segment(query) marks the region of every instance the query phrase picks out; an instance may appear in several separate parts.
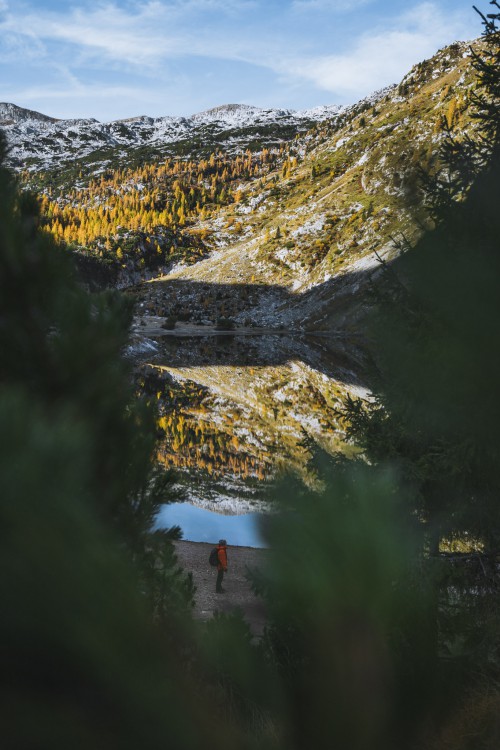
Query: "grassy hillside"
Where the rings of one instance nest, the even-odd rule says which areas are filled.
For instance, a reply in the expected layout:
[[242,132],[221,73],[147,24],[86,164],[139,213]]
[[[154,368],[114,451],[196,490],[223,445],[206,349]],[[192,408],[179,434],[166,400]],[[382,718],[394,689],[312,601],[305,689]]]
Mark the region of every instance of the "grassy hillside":
[[[185,295],[186,283],[234,285],[232,309],[236,319],[243,323],[246,318],[269,325],[272,317],[288,325],[293,320],[319,321],[340,293],[351,296],[378,265],[378,256],[387,259],[396,255],[395,237],[415,238],[427,218],[418,178],[419,169],[437,170],[439,147],[449,126],[457,135],[474,131],[469,111],[470,94],[475,84],[467,45],[455,44],[439,52],[435,57],[414,67],[400,85],[362,102],[335,120],[323,123],[288,147],[275,169],[258,180],[248,180],[240,185],[241,200],[221,208],[217,215],[199,221],[197,225],[211,234],[215,247],[208,258],[188,268],[175,268],[166,279],[156,281],[145,290],[147,301],[159,315],[164,309],[162,299]],[[257,303],[249,307],[241,297],[247,294],[246,284],[259,290]],[[268,287],[264,305],[261,298],[262,287]],[[287,289],[286,299],[280,298],[279,289]],[[191,309],[198,310],[203,304],[194,304],[191,298]],[[317,295],[306,294],[313,286],[317,288]]]

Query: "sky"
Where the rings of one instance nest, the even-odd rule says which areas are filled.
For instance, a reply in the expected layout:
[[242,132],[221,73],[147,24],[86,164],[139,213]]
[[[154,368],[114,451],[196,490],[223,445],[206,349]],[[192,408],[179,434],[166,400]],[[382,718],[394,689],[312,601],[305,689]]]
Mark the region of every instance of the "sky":
[[[302,110],[324,104],[350,104],[378,89],[401,80],[412,65],[433,55],[438,49],[454,41],[472,39],[481,35],[482,25],[469,0],[285,0],[84,0],[0,0],[0,101],[11,102],[59,118],[93,117],[103,122],[137,116],[190,115],[221,104],[238,103]],[[476,0],[481,11],[489,12],[488,0]]]

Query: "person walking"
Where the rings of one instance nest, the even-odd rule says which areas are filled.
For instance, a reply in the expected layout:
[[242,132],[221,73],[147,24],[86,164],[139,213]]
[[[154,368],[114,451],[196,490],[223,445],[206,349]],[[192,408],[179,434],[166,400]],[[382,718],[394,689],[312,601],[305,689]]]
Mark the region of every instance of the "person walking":
[[217,567],[218,572],[217,576],[216,585],[216,593],[224,593],[224,589],[222,587],[222,583],[225,571],[227,573],[227,543],[225,539],[221,539],[218,544],[217,551],[218,564]]

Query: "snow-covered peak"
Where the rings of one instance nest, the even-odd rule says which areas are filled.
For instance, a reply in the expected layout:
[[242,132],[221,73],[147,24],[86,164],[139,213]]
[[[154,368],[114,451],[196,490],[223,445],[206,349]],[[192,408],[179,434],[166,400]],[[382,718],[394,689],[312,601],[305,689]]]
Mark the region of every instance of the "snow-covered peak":
[[146,146],[169,149],[171,144],[182,142],[184,153],[191,140],[194,149],[213,145],[214,150],[221,147],[236,149],[246,147],[250,138],[259,137],[258,127],[263,126],[261,142],[276,144],[289,137],[291,128],[297,133],[306,131],[313,123],[338,115],[344,108],[336,106],[325,106],[303,111],[295,111],[290,109],[262,108],[245,104],[229,104],[220,106],[186,117],[167,116],[155,118],[145,115],[104,123],[92,118],[84,119],[57,119],[10,104],[0,104],[0,125],[7,135],[11,164],[20,168],[43,169],[50,168],[53,164],[85,157],[104,148],[134,148]]
[[288,121],[293,122],[306,120],[317,121],[333,117],[341,112],[343,107],[337,105],[323,106],[301,111],[283,108],[263,108],[242,104],[229,104],[216,107],[194,115],[190,119],[196,123],[220,123],[230,127],[242,127],[259,124],[266,124],[274,122],[281,123]]
[[341,105],[321,105],[316,107],[295,112],[295,117],[319,121],[332,118],[339,115],[343,111],[345,110],[345,107]]
[[96,126],[112,131],[124,127],[130,129],[153,128],[158,131],[174,125],[188,128],[206,124],[218,124],[232,128],[236,128],[263,123],[303,120],[319,121],[339,114],[345,108],[338,105],[325,105],[301,111],[283,108],[263,108],[245,104],[225,104],[194,114],[189,117],[172,116],[154,117],[143,115],[102,123],[94,118],[85,118],[57,119],[38,112],[23,108],[11,103],[0,103],[0,125],[7,127],[21,126],[27,123],[49,125],[53,125],[57,128]]
[[231,104],[226,104],[217,106],[195,114],[190,117],[194,120],[203,120],[207,121],[224,119],[233,117],[236,118],[255,115],[262,111],[260,108],[252,105],[242,104]]
[[0,125],[12,125],[24,122],[30,121],[42,123],[54,123],[58,120],[38,112],[23,108],[11,103],[2,102],[4,103],[0,103]]
[[221,106],[193,115],[190,119],[197,124],[206,124],[219,123],[227,127],[239,128],[251,125],[262,123],[276,122],[284,118],[293,118],[293,110],[268,109],[260,108],[255,106],[238,104],[230,104]]
[[135,124],[140,125],[152,125],[156,119],[146,115],[141,115],[129,118],[116,120],[109,123],[110,125],[119,124],[124,124],[130,126]]

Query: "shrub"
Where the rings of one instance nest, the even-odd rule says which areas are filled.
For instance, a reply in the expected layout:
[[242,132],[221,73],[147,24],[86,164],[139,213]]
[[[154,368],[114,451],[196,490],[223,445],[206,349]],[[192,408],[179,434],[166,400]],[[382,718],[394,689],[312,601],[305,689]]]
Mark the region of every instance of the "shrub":
[[235,328],[235,324],[233,320],[229,318],[221,317],[216,320],[215,328],[218,330],[232,330]]

